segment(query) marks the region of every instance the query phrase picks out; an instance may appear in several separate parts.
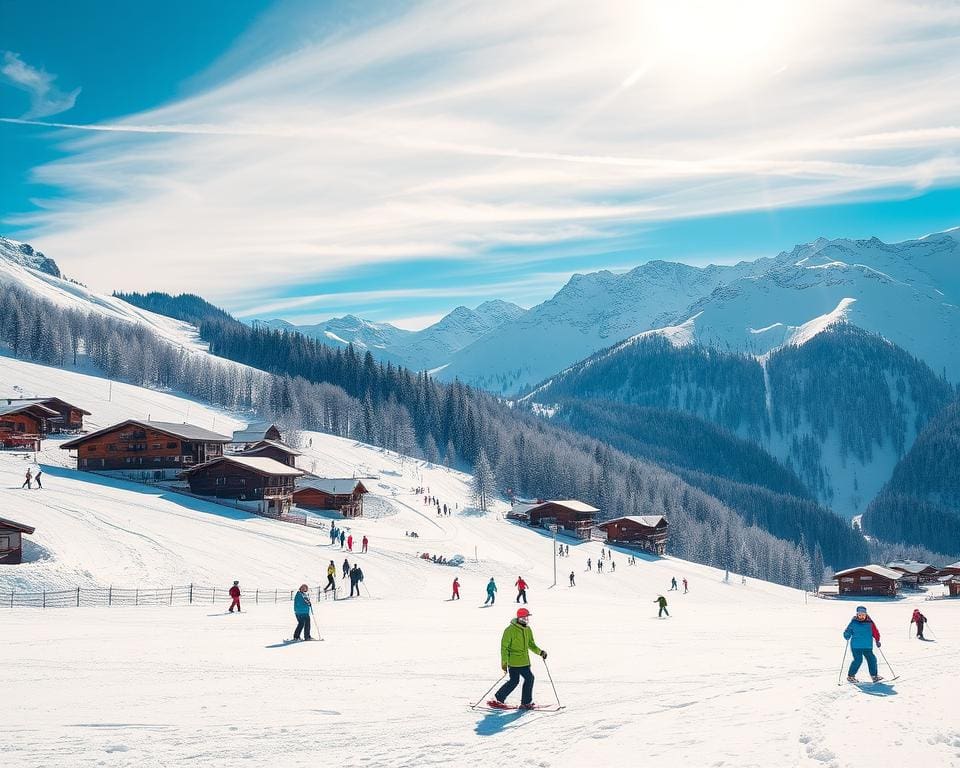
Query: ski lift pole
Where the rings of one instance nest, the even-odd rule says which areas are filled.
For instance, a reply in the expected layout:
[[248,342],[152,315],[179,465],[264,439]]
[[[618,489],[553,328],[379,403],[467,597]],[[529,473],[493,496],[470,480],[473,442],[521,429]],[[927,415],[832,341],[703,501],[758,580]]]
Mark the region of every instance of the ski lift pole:
[[557,583],[557,535],[558,525],[554,524],[550,524],[550,529],[553,535],[553,577],[554,575],[552,587],[556,587]]

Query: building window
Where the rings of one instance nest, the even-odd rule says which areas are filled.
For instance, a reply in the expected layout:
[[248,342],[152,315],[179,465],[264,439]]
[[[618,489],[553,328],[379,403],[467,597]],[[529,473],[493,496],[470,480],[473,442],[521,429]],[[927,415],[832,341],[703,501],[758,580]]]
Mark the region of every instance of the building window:
[[92,445],[88,445],[86,448],[87,452],[95,452],[97,447],[98,446]]
[[156,443],[151,446],[153,450],[160,450],[162,446],[161,445],[160,443]]
[[217,477],[216,480],[216,485],[219,486],[225,486],[227,482],[227,478],[225,477]]
[[871,581],[874,577],[865,575],[860,577],[861,582],[862,581]]
[[171,441],[166,444],[167,449],[176,449],[178,446],[177,442]]

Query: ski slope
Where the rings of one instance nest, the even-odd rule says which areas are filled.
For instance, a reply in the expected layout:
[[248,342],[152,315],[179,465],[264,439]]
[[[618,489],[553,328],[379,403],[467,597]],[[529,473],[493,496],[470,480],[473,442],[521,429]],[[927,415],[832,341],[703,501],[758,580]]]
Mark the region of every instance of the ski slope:
[[[143,588],[192,583],[224,586],[239,578],[245,597],[242,615],[225,615],[226,604],[41,610],[0,607],[0,637],[7,664],[0,665],[6,766],[468,766],[878,766],[899,765],[960,766],[960,727],[955,710],[960,602],[922,602],[937,642],[923,643],[906,637],[913,601],[871,604],[889,661],[903,677],[892,684],[863,689],[836,682],[844,646],[840,633],[853,612],[853,602],[805,600],[801,592],[761,582],[724,583],[721,571],[667,557],[627,566],[625,555],[615,552],[616,572],[586,572],[586,558],[598,559],[601,545],[568,540],[572,557],[558,560],[558,585],[553,588],[553,547],[550,538],[501,518],[505,505],[486,515],[470,509],[468,476],[346,440],[308,432],[301,465],[329,475],[373,474],[368,507],[388,514],[346,522],[356,537],[369,536],[370,553],[345,555],[366,572],[364,597],[320,602],[315,608],[324,642],[283,645],[294,627],[291,604],[251,604],[253,590],[321,584],[328,560],[341,564],[345,554],[321,531],[257,518],[220,505],[73,471],[52,440],[38,457],[45,472],[44,490],[19,489],[29,457],[0,453],[0,491],[5,514],[36,527],[30,564],[0,568],[0,592],[80,584]],[[94,425],[134,416],[184,420],[227,431],[242,420],[187,400],[93,377],[4,358],[0,360],[0,389],[60,394],[91,411]],[[528,582],[535,637],[545,650],[564,712],[486,713],[467,708],[499,678],[499,638],[515,609],[513,583],[521,574]],[[411,490],[421,483],[457,512],[441,518]],[[534,659],[536,701],[550,703],[553,693],[542,660]],[[420,551],[468,558],[461,569],[441,566],[416,558]],[[500,588],[495,606],[483,609],[484,585],[494,575]],[[690,594],[667,592],[672,576],[690,580]],[[672,618],[657,619],[654,598],[666,594]],[[452,576],[460,576],[462,601],[449,602]]]

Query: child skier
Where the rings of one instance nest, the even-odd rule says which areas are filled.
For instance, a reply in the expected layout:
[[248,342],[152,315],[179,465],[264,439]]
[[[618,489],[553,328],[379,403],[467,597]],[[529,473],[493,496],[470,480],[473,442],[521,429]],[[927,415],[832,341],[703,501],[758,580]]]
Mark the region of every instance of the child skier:
[[919,640],[925,640],[924,633],[924,625],[928,620],[918,609],[914,609],[911,620],[911,624],[915,623],[917,627],[916,635]]
[[491,577],[486,587],[487,597],[484,605],[493,605],[495,602],[495,595],[497,591],[497,587],[495,582],[494,577]]
[[850,646],[853,656],[848,672],[847,681],[857,683],[856,674],[865,658],[868,664],[868,668],[873,682],[878,682],[883,678],[878,675],[877,660],[872,648],[875,640],[878,649],[881,645],[880,634],[876,626],[868,615],[865,606],[858,606],[854,616],[843,633],[843,637],[850,642]]
[[232,613],[236,607],[237,612],[241,612],[240,601],[241,592],[237,580],[233,580],[233,584],[228,593],[232,600],[229,610]]
[[307,584],[302,584],[295,596],[294,601],[294,612],[297,619],[297,625],[293,639],[300,640],[302,631],[304,640],[312,640],[310,633],[310,618],[311,602],[308,594],[309,588]]
[[661,618],[665,613],[669,617],[670,615],[667,609],[667,602],[665,598],[661,594],[658,598],[652,601],[659,604],[658,618]]
[[488,706],[497,709],[506,709],[505,700],[517,686],[521,677],[523,678],[520,709],[533,709],[535,705],[532,700],[534,677],[530,665],[529,651],[533,651],[546,660],[548,654],[536,645],[533,635],[528,623],[531,614],[525,607],[517,610],[517,616],[504,631],[501,640],[501,669],[509,674],[509,679],[496,691],[494,699],[487,702]]
[[452,590],[453,590],[451,600],[460,600],[459,585],[460,587],[458,577],[455,577],[453,581]]

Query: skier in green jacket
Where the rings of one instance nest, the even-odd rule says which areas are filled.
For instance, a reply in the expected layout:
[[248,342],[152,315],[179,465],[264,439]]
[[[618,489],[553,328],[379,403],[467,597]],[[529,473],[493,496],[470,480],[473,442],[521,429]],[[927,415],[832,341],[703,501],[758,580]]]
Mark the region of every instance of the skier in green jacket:
[[520,709],[531,709],[535,708],[532,698],[534,679],[530,664],[529,651],[536,653],[543,659],[547,659],[547,653],[536,645],[531,629],[528,624],[531,613],[525,608],[519,608],[516,617],[503,632],[501,643],[501,669],[509,674],[509,680],[498,689],[493,700],[486,702],[491,708],[500,709],[510,708],[503,702],[517,686],[522,676],[523,680]]
[[667,602],[665,598],[661,595],[652,602],[658,603],[659,607],[658,618],[662,617],[664,613],[669,617],[670,615],[667,609]]

